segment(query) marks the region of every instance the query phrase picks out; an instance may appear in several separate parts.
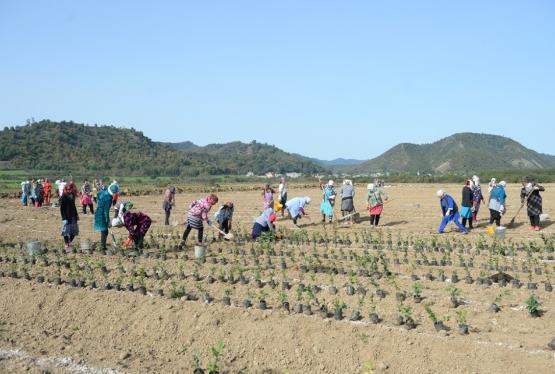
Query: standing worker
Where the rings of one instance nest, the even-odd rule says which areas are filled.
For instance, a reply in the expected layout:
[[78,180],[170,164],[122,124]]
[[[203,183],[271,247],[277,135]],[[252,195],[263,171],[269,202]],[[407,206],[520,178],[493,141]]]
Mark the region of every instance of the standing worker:
[[374,183],[370,183],[367,187],[368,191],[367,199],[369,212],[370,216],[370,225],[374,227],[378,226],[382,212],[383,212],[384,202],[388,200],[388,196],[385,193],[381,187]]
[[350,215],[350,218],[344,223],[349,224],[353,224],[353,217],[352,217],[354,210],[354,202],[355,190],[351,180],[345,179],[343,183],[342,187],[340,191],[341,203],[341,208],[342,216]]
[[197,245],[203,245],[203,232],[204,228],[203,223],[205,220],[210,227],[212,225],[212,221],[208,218],[208,214],[213,205],[215,205],[218,201],[218,197],[214,194],[210,194],[204,198],[194,201],[190,206],[188,213],[187,222],[185,230],[182,237],[183,244],[185,244],[192,229],[196,229],[198,231],[197,236]]
[[262,194],[263,198],[263,204],[264,210],[265,210],[270,207],[274,208],[274,196],[273,196],[275,192],[274,190],[268,182],[265,186]]
[[31,182],[28,180],[25,181],[21,183],[21,188],[22,192],[21,199],[23,205],[26,206],[28,205],[28,200],[30,199],[31,191]]
[[459,220],[460,216],[457,205],[453,198],[444,191],[439,189],[436,194],[440,200],[440,204],[443,215],[438,232],[440,234],[444,233],[444,230],[447,224],[452,221],[460,230],[462,234],[467,234],[468,232],[465,227],[460,224]]
[[78,191],[73,181],[70,181],[64,185],[64,189],[60,199],[60,211],[63,225],[62,234],[65,244],[65,250],[69,253],[72,249],[72,244],[73,240],[79,233],[79,229],[78,222],[79,218],[76,207],[75,202],[78,196]]
[[332,223],[333,215],[334,215],[333,210],[335,204],[336,198],[336,192],[334,186],[334,180],[329,180],[326,186],[319,185],[322,190],[322,202],[320,207],[320,211],[322,214],[322,223],[325,223],[327,217],[330,223]]
[[102,185],[96,196],[97,200],[97,208],[95,213],[95,217],[94,226],[95,231],[100,231],[101,235],[101,250],[105,251],[108,234],[110,219],[110,210],[112,201],[112,197],[107,191],[106,186]]
[[285,207],[287,200],[287,186],[284,177],[281,177],[280,182],[278,189],[279,197],[279,202],[282,206],[281,211],[281,215],[283,219],[285,212]]
[[166,190],[164,196],[163,207],[165,214],[165,225],[167,226],[170,224],[169,221],[171,210],[175,205],[175,199],[176,187],[174,186],[169,186]]
[[522,181],[521,198],[521,202],[523,205],[526,201],[527,207],[527,213],[529,217],[530,223],[529,230],[539,231],[541,230],[540,226],[540,216],[543,212],[542,207],[542,198],[539,192],[541,191],[545,191],[544,187],[532,182],[530,182],[528,177],[525,177]]
[[50,201],[52,194],[52,186],[48,178],[45,178],[44,181],[43,185],[44,203],[46,206],[50,205]]
[[87,178],[86,180],[85,178],[83,186],[81,188],[81,195],[80,202],[82,206],[83,212],[83,214],[87,214],[87,207],[89,207],[90,213],[94,215],[94,210],[92,196],[92,188]]
[[466,227],[467,221],[469,226],[469,230],[473,228],[473,204],[474,198],[473,200],[472,180],[467,180],[464,185],[462,191],[462,201],[461,205],[462,207],[461,212],[462,222],[462,226]]
[[477,222],[477,215],[479,211],[481,205],[484,201],[484,200],[480,184],[480,178],[475,175],[472,177],[473,185],[472,189],[473,199],[472,214],[474,223],[475,222]]
[[506,194],[505,189],[506,183],[505,181],[501,181],[493,187],[490,193],[488,206],[490,211],[490,222],[489,220],[490,227],[495,222],[497,226],[501,226],[501,220],[502,216],[505,212],[505,208]]

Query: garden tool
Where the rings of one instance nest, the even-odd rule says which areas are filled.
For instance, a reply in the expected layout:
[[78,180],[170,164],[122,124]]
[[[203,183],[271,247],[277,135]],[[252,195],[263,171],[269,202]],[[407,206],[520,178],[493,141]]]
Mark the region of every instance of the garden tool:
[[228,240],[232,240],[234,237],[232,233],[226,233],[215,226],[213,225],[208,226],[211,227],[218,232],[223,235],[224,239]]

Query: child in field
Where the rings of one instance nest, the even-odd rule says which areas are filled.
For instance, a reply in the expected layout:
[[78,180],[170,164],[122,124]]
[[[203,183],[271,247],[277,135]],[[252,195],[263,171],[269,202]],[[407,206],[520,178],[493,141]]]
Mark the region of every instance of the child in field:
[[82,206],[83,212],[83,214],[87,214],[87,207],[89,207],[90,213],[94,215],[94,210],[92,198],[92,188],[88,180],[86,178],[83,185],[81,189],[81,196],[80,201]]
[[440,234],[444,233],[444,229],[449,222],[453,222],[460,230],[462,234],[467,234],[468,232],[465,227],[460,224],[459,220],[460,216],[457,205],[453,198],[444,191],[439,189],[436,194],[440,200],[440,204],[443,215],[438,232]]
[[183,243],[185,243],[191,230],[195,229],[199,232],[197,237],[199,246],[203,244],[203,221],[206,221],[209,226],[212,226],[212,221],[208,218],[208,214],[213,205],[215,205],[218,201],[218,197],[214,194],[210,194],[204,198],[195,201],[191,204],[188,212],[187,223],[185,230],[182,237]]
[[273,196],[275,192],[269,183],[265,185],[262,195],[263,196],[264,210],[265,210],[270,207],[274,208],[274,196]]

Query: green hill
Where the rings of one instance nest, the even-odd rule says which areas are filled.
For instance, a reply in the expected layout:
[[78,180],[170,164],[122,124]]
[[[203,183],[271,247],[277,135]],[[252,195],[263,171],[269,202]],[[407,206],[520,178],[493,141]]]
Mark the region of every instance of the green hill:
[[536,170],[555,168],[555,156],[538,153],[509,138],[495,135],[471,133],[458,133],[430,144],[419,145],[407,143],[400,144],[392,148],[380,156],[349,169],[353,173],[373,173],[378,172],[447,174],[452,173],[472,173],[487,170],[501,170],[506,171],[527,169]]
[[237,142],[227,144],[198,147],[189,142],[173,144],[155,142],[134,129],[118,128],[111,126],[90,126],[68,122],[55,122],[45,120],[24,126],[5,128],[0,133],[0,166],[30,170],[53,170],[77,173],[86,173],[97,172],[103,175],[191,176],[208,175],[234,175],[245,174],[250,171],[260,175],[269,171],[286,172],[295,171],[305,173],[321,172],[323,168],[300,157],[289,154],[273,146],[257,143],[245,144]]

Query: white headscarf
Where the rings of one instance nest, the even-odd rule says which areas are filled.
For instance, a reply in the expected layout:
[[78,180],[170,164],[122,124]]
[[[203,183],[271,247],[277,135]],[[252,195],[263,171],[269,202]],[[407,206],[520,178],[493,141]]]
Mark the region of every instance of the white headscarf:
[[475,186],[479,186],[480,184],[480,178],[476,175],[475,174],[472,178],[472,180]]

